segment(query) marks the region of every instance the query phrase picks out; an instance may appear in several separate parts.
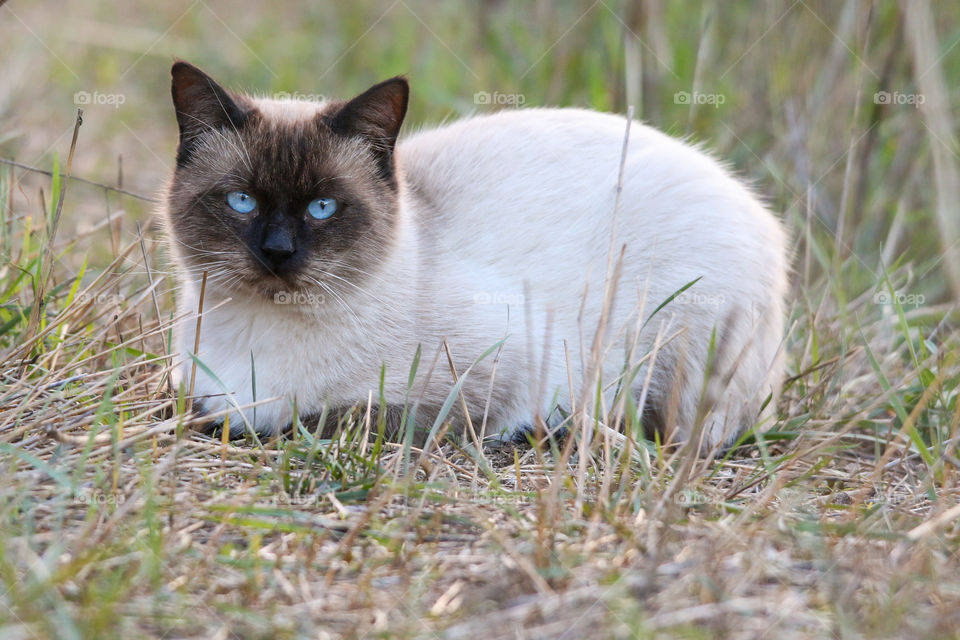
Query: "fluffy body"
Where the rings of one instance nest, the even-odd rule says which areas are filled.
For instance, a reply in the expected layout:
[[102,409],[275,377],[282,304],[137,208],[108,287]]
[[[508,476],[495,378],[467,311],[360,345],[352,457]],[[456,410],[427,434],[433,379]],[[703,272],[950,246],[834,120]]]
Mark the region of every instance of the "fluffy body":
[[[444,354],[428,376],[431,362],[446,340],[460,376],[473,365],[462,389],[474,425],[486,418],[487,434],[509,432],[550,414],[554,406],[571,408],[568,372],[578,395],[591,366],[591,345],[601,320],[610,249],[624,254],[605,336],[602,376],[608,404],[626,364],[629,386],[638,398],[646,384],[645,415],[650,427],[675,426],[674,439],[683,440],[703,420],[702,446],[723,445],[762,419],[761,403],[778,389],[783,367],[781,350],[788,265],[785,233],[777,220],[739,180],[701,150],[637,122],[631,122],[619,210],[615,207],[626,121],[623,117],[576,109],[526,109],[473,117],[412,135],[396,145],[397,204],[390,237],[364,265],[312,284],[297,281],[295,291],[226,285],[211,278],[206,289],[198,356],[220,382],[198,369],[194,386],[207,412],[232,411],[230,426],[242,429],[245,422],[264,435],[291,423],[295,397],[300,416],[319,414],[323,406],[344,407],[379,399],[380,366],[385,366],[384,397],[389,406],[419,400],[422,425],[428,426],[454,384]],[[181,270],[176,348],[183,358],[178,377],[188,386],[200,289],[198,269],[187,267],[188,240],[173,222],[170,229]],[[267,119],[291,125],[324,112],[326,104],[250,99]],[[204,152],[239,161],[244,139],[229,130],[205,142]],[[413,391],[408,390],[409,367],[419,346],[423,354]],[[716,343],[710,385],[704,385],[712,336]],[[363,163],[363,151],[345,146],[336,153],[357,156],[343,162]],[[480,355],[505,337],[497,356],[473,364]],[[655,308],[692,281],[691,287],[650,319]]]

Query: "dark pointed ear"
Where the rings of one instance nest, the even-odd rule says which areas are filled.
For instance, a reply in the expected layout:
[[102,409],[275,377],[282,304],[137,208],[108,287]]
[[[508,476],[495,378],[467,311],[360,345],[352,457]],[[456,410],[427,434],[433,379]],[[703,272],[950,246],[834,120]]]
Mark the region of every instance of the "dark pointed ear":
[[376,156],[380,175],[389,180],[393,180],[393,152],[396,140],[407,109],[409,93],[409,86],[406,79],[398,76],[377,84],[348,102],[336,112],[328,122],[334,132],[350,137],[360,136],[367,141]]
[[182,166],[188,161],[200,137],[206,132],[226,128],[239,128],[251,110],[245,106],[235,97],[198,68],[184,61],[176,61],[171,69],[172,79],[171,91],[180,133],[180,143],[177,154],[177,165]]

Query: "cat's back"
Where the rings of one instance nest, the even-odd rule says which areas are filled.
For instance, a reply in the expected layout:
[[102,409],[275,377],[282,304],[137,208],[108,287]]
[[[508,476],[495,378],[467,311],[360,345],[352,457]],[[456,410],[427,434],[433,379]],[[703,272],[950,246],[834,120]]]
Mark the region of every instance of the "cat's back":
[[[397,146],[397,160],[407,188],[431,221],[462,254],[491,255],[490,247],[477,239],[493,235],[498,243],[496,254],[508,261],[529,254],[545,259],[574,255],[593,261],[606,256],[628,121],[622,116],[581,109],[512,109],[468,118],[411,135]],[[657,237],[671,240],[668,253],[687,260],[690,247],[712,248],[747,239],[755,248],[770,247],[771,259],[783,244],[779,225],[743,184],[703,150],[634,120],[629,126],[629,143],[625,162],[621,212],[626,222],[620,236],[638,250]]]
[[[447,201],[458,194],[465,198],[473,197],[475,190],[485,190],[495,184],[499,193],[517,192],[512,186],[522,187],[525,193],[547,192],[556,193],[555,186],[564,185],[572,189],[580,185],[595,188],[597,178],[616,180],[627,122],[620,116],[581,109],[534,108],[502,111],[496,113],[469,117],[416,133],[399,143],[397,150],[398,163],[409,183],[427,194]],[[631,126],[631,154],[645,148],[669,146],[675,141],[647,126],[634,122]]]
[[[488,211],[490,220],[502,216],[515,220],[518,209],[539,210],[547,199],[560,208],[567,206],[580,217],[599,211],[610,212],[615,197],[628,121],[623,116],[576,108],[535,108],[511,110],[466,118],[415,133],[397,144],[398,165],[412,191],[431,205],[437,205],[439,215],[445,211],[470,209],[472,203],[490,203],[501,197],[502,207]],[[726,192],[732,197],[751,197],[747,190],[716,161],[696,147],[634,120],[629,126],[629,144],[625,167],[625,189],[633,194],[656,195],[672,185],[704,187],[715,197]],[[566,201],[556,200],[561,193]]]
[[444,156],[446,160],[466,159],[469,154],[485,155],[510,149],[511,153],[533,151],[549,160],[551,155],[561,151],[571,143],[593,141],[594,150],[604,150],[609,139],[622,138],[625,132],[625,119],[616,115],[575,108],[529,108],[474,115],[420,130],[401,140],[397,149],[397,155],[415,166],[426,156]]

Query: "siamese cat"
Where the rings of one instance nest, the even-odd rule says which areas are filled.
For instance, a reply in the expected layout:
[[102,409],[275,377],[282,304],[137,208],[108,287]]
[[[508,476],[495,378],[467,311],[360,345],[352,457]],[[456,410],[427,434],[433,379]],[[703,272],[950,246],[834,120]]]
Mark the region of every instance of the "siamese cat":
[[[228,91],[193,65],[178,60],[172,67],[172,96],[180,132],[175,171],[169,183],[163,215],[179,277],[176,381],[194,392],[194,409],[240,433],[249,428],[265,436],[308,417],[369,402],[393,416],[397,407],[416,406],[416,428],[430,430],[459,377],[462,385],[446,419],[488,435],[525,433],[534,425],[554,424],[575,409],[592,418],[595,398],[609,411],[617,394],[629,393],[646,430],[680,442],[696,435],[702,448],[727,445],[751,427],[766,428],[783,373],[782,349],[788,262],[785,230],[748,187],[702,150],[621,116],[574,108],[506,110],[467,118],[397,140],[408,106],[408,82],[402,76],[383,81],[347,102],[260,98]],[[410,365],[422,353],[412,386]],[[201,294],[199,347],[194,354]]]

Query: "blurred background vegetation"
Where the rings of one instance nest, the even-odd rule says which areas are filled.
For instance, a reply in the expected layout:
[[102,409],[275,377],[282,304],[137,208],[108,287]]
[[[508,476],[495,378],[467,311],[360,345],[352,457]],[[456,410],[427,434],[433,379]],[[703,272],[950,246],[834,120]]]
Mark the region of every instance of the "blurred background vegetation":
[[[736,3],[601,0],[444,2],[428,0],[356,0],[349,3],[280,1],[253,5],[214,0],[188,2],[109,2],[7,3],[1,10],[0,156],[50,170],[55,154],[66,155],[73,125],[76,92],[122,97],[113,104],[86,104],[73,174],[155,196],[172,167],[177,132],[169,97],[169,65],[178,56],[199,65],[229,87],[264,94],[283,92],[346,97],[391,74],[406,74],[414,87],[406,130],[495,107],[475,104],[474,93],[520,94],[526,106],[569,105],[623,112],[631,102],[640,118],[668,132],[702,141],[750,179],[792,225],[800,256],[810,252],[803,241],[809,231],[837,245],[839,258],[857,257],[848,267],[874,284],[883,258],[890,263],[903,253],[923,270],[925,260],[943,252],[934,209],[932,146],[943,145],[953,158],[957,141],[933,135],[922,104],[877,104],[876,92],[918,95],[916,63],[904,25],[904,10],[894,2],[783,1]],[[931,73],[950,79],[960,77],[960,4],[934,2],[937,62]],[[67,233],[88,228],[104,217],[103,193],[75,184],[76,193],[62,223]],[[930,301],[949,296],[942,268],[933,267],[916,286]],[[132,220],[150,216],[151,206],[126,198],[111,205],[126,212],[118,233],[133,234]],[[676,95],[691,92],[722,96],[722,104],[689,105]],[[14,195],[19,210],[39,207],[38,192],[20,188]],[[797,269],[827,271],[834,258],[809,256]],[[948,84],[949,112],[956,112],[957,89]]]

